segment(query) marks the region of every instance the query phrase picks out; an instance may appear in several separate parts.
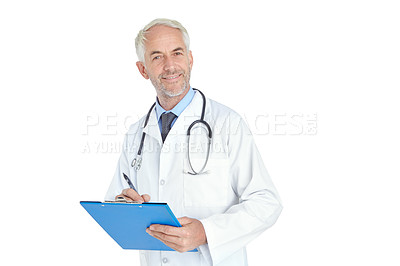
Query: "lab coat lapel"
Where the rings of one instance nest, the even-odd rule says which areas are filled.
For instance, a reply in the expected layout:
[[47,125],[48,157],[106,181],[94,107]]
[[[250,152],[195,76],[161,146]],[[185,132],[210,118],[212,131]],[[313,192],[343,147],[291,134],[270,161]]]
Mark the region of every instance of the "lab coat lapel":
[[153,108],[152,112],[151,112],[147,126],[145,128],[144,125],[145,121],[143,122],[142,127],[143,128],[144,126],[143,132],[145,132],[147,136],[145,138],[150,137],[154,138],[161,146],[162,142],[161,135],[157,120],[155,108]]

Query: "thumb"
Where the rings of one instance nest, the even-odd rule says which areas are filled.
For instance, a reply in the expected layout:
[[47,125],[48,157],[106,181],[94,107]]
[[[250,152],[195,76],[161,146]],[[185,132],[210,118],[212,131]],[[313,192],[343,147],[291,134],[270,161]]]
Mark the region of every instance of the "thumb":
[[143,198],[144,202],[149,202],[151,197],[149,197],[151,196],[147,194],[143,194],[141,197]]
[[127,188],[122,191],[122,195],[123,195],[130,198],[131,200],[135,201],[144,202],[144,200],[135,190],[131,188]]
[[178,220],[181,225],[185,225],[191,223],[192,221],[192,219],[187,217],[180,217],[182,218],[178,218]]

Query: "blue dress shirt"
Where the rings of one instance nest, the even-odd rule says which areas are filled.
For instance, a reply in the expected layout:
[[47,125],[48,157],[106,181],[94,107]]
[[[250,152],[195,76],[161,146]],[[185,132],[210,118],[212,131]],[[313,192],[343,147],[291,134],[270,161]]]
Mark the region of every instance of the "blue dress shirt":
[[189,90],[187,93],[184,97],[172,110],[168,111],[165,110],[159,103],[157,97],[155,109],[159,127],[161,133],[162,128],[161,115],[165,112],[171,112],[173,113],[178,117],[173,120],[171,124],[171,129],[174,124],[176,120],[179,116],[191,102],[194,97],[195,93],[195,92],[191,86]]

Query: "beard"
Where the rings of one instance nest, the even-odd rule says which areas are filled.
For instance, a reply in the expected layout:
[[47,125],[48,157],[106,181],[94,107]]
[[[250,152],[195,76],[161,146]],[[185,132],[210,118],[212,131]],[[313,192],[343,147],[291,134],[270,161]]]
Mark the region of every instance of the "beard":
[[[173,97],[180,96],[188,87],[190,83],[190,78],[191,72],[190,67],[187,72],[183,71],[168,71],[164,73],[163,73],[156,78],[151,76],[149,76],[150,79],[157,92],[159,92],[165,96],[170,98]],[[169,89],[166,88],[162,82],[162,80],[164,76],[169,76],[176,75],[178,74],[182,75],[183,81],[181,85],[178,89],[173,90]]]

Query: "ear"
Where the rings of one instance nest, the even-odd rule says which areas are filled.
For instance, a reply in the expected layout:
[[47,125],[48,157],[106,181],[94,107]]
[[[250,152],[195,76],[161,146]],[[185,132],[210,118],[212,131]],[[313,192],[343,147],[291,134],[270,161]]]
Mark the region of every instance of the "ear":
[[190,69],[192,69],[193,64],[193,60],[192,51],[189,51],[189,59]]
[[139,61],[137,62],[136,63],[136,64],[140,73],[145,79],[149,79],[149,77],[147,73],[146,69],[143,63],[144,62]]

